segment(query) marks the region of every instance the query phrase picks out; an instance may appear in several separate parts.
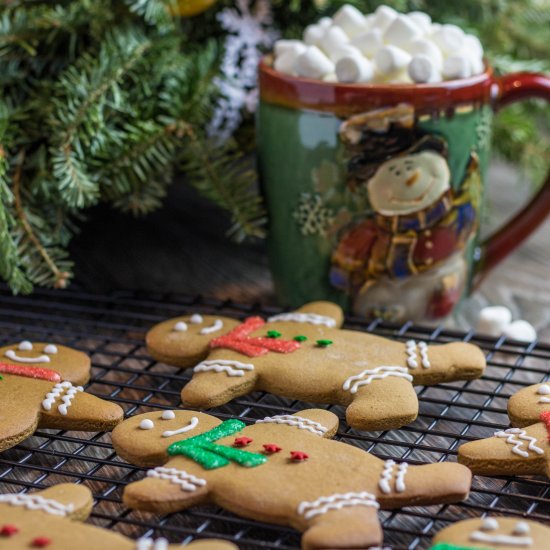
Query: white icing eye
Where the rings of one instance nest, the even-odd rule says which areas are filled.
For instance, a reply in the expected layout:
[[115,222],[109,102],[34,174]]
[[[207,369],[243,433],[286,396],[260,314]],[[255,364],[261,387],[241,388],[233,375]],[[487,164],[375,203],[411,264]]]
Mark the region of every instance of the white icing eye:
[[19,343],[18,349],[21,351],[31,351],[33,348],[33,344],[29,341],[23,341]]
[[549,395],[550,393],[550,385],[546,384],[545,384],[543,385],[542,385],[538,388],[537,393],[540,395]]
[[521,521],[519,521],[515,526],[513,532],[513,534],[518,535],[524,535],[530,533],[530,527],[527,522]]
[[49,344],[45,346],[44,351],[47,354],[51,354],[51,355],[59,353],[58,352],[58,347],[53,344]]
[[139,425],[139,428],[143,430],[150,430],[154,428],[154,424],[152,420],[148,419],[145,419],[141,421]]
[[174,327],[174,330],[178,332],[183,332],[187,331],[187,327],[188,328],[186,323],[182,321],[179,322],[178,321]]
[[168,410],[162,412],[161,418],[164,420],[171,420],[175,418],[175,414],[174,411]]
[[498,529],[499,527],[498,521],[494,518],[488,518],[484,519],[482,524],[481,529],[485,531],[494,531]]
[[193,324],[199,324],[203,323],[203,317],[199,314],[193,314],[190,319],[190,322]]

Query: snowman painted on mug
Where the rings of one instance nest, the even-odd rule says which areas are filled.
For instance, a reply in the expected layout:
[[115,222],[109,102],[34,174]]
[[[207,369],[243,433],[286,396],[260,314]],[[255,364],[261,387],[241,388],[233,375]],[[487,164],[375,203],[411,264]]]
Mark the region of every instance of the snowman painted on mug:
[[[449,314],[460,298],[467,280],[467,266],[465,251],[475,235],[477,220],[477,198],[480,182],[479,163],[476,155],[472,152],[463,180],[458,189],[452,189],[446,142],[442,138],[431,135],[419,135],[414,123],[414,117],[407,105],[394,109],[384,109],[352,117],[342,125],[340,136],[352,157],[348,165],[348,184],[353,191],[366,192],[373,211],[356,220],[341,233],[332,256],[330,282],[350,295],[355,314],[368,318],[379,317],[390,320],[441,318]],[[377,144],[373,150],[373,139]]]

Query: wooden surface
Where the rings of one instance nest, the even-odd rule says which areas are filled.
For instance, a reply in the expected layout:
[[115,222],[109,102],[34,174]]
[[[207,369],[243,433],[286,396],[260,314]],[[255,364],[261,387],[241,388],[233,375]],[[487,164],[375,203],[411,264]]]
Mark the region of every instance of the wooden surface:
[[[275,301],[263,243],[236,246],[224,237],[230,223],[225,216],[186,185],[176,182],[171,188],[163,209],[146,218],[137,220],[104,206],[92,210],[80,236],[72,242],[72,255],[76,262],[76,280],[87,289],[103,292],[119,289],[145,290],[172,293],[201,294],[223,299],[229,298],[246,302],[258,301],[272,305]],[[489,304],[505,304],[513,310],[515,318],[524,318],[534,324],[543,340],[550,341],[550,221],[543,225],[527,243],[506,260],[490,275],[476,294],[468,300],[458,322],[463,328],[474,323],[480,307]],[[496,163],[491,168],[489,178],[489,205],[485,233],[498,226],[527,200],[532,190],[526,182],[518,182],[518,176],[510,167]]]

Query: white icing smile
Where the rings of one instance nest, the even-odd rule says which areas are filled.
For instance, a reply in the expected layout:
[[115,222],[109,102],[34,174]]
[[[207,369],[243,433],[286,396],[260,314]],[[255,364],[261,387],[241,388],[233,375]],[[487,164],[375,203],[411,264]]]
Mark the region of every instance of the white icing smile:
[[[44,352],[48,355],[41,355],[37,357],[21,357],[13,350],[8,350],[3,354],[10,360],[22,363],[29,363],[33,364],[44,363],[49,363],[51,360],[49,355],[53,355],[58,353],[58,349],[54,344],[49,344],[44,347]],[[33,351],[33,344],[29,341],[22,341],[18,347],[18,351]]]
[[162,437],[170,437],[176,435],[182,434],[192,430],[198,425],[199,421],[197,417],[192,417],[192,418],[189,423],[185,426],[176,430],[163,432]]

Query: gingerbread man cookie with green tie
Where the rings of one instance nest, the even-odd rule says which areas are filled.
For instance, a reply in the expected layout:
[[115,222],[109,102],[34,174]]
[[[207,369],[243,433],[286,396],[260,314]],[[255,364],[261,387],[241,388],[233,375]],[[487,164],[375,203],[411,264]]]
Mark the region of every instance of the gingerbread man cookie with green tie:
[[46,548],[50,550],[96,550],[100,548],[111,550],[174,550],[178,549],[203,550],[238,550],[235,545],[223,541],[205,540],[192,543],[187,546],[171,545],[164,539],[142,538],[135,541],[114,532],[82,523],[90,514],[93,502],[92,494],[85,486],[72,484],[60,484],[32,494],[0,494],[0,547],[12,550],[28,550],[34,548]]
[[491,437],[463,444],[458,451],[458,460],[470,468],[474,473],[484,475],[543,475],[550,476],[550,384],[544,383],[530,386],[519,391],[510,398],[508,404],[508,412],[513,427],[505,430],[499,430]]
[[447,463],[413,466],[391,460],[384,461],[356,447],[332,440],[338,426],[338,417],[327,410],[309,409],[290,415],[278,415],[262,419],[248,426],[236,418],[223,421],[208,414],[182,410],[146,413],[131,417],[115,428],[112,437],[115,450],[124,459],[138,466],[151,467],[143,480],[129,484],[124,491],[123,502],[131,508],[165,514],[207,503],[214,503],[239,515],[266,522],[291,526],[303,532],[302,547],[306,549],[368,548],[382,543],[382,533],[377,514],[378,509],[392,509],[408,505],[425,505],[460,501],[468,496],[471,479],[470,470],[458,464]]
[[184,406],[200,409],[217,406],[253,391],[260,390],[308,402],[338,404],[347,406],[346,418],[349,424],[357,429],[372,430],[396,428],[412,422],[418,415],[418,400],[413,386],[472,379],[481,376],[485,367],[485,358],[480,349],[468,343],[453,343],[433,346],[421,341],[398,342],[363,332],[341,329],[343,314],[339,306],[326,302],[313,302],[296,311],[273,316],[265,320],[259,317],[250,317],[241,323],[224,317],[193,315],[168,320],[155,326],[147,335],[147,348],[156,360],[183,367],[194,366],[193,379],[181,390]]
[[485,517],[487,518],[470,519],[458,522],[442,530],[434,537],[434,545],[429,550],[543,550],[550,547],[550,528],[536,522],[532,521],[508,517]]
[[119,406],[86,393],[81,386],[89,380],[91,366],[89,357],[82,352],[60,345],[23,341],[18,344],[0,348],[0,441],[0,452],[14,446],[34,433],[37,428],[50,428],[89,431],[103,431],[110,430],[123,419],[123,411]]

